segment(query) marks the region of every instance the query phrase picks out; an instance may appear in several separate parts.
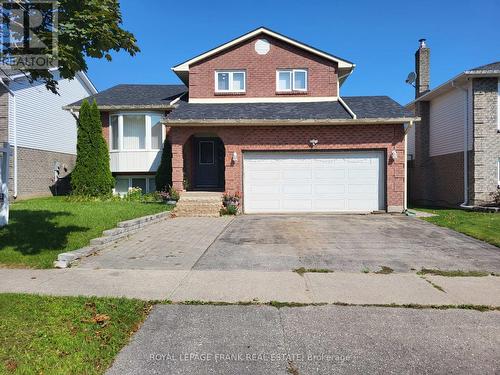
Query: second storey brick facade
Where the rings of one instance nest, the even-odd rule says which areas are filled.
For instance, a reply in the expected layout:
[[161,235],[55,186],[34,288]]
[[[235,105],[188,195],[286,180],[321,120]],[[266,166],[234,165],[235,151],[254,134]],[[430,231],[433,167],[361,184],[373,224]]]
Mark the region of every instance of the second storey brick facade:
[[[213,98],[219,96],[234,96],[254,98],[284,96],[336,97],[338,93],[338,64],[269,36],[257,36],[190,66],[189,77],[189,99],[204,98]],[[219,70],[241,70],[246,72],[246,89],[245,93],[229,94],[215,93],[215,72]],[[276,90],[276,71],[282,69],[305,69],[307,73],[308,89],[304,92],[295,91],[284,93]],[[256,53],[255,45],[258,40],[266,40],[269,44],[269,51],[265,54]]]

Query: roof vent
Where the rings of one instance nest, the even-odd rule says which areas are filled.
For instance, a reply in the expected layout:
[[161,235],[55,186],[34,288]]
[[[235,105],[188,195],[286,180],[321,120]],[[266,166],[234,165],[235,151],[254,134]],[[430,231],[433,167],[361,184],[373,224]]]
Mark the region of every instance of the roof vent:
[[268,53],[270,49],[270,43],[265,39],[260,39],[256,41],[255,46],[255,51],[260,55],[264,55]]

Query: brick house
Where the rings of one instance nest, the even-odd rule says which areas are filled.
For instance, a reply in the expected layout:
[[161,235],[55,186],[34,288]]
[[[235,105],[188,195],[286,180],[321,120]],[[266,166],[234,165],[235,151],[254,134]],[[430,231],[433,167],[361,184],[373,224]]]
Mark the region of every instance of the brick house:
[[410,131],[408,141],[410,188],[410,198],[413,203],[443,206],[458,206],[479,205],[491,202],[492,198],[491,194],[496,192],[500,185],[500,61],[465,71],[430,91],[430,50],[422,39],[421,43],[415,55],[416,65],[416,99],[406,106],[422,119]]
[[54,76],[58,83],[59,95],[54,94],[46,89],[40,81],[31,83],[27,76],[20,71],[2,69],[0,76],[0,144],[6,144],[10,149],[8,191],[10,195],[16,198],[25,198],[63,193],[69,189],[68,179],[62,179],[72,171],[76,158],[76,142],[77,128],[75,120],[71,113],[63,110],[62,106],[98,92],[84,72],[78,72],[74,80],[62,79],[57,71],[53,71]]
[[[172,185],[178,190],[224,191],[242,194],[244,213],[274,212],[369,212],[378,211],[401,212],[406,208],[406,151],[405,147],[406,135],[415,119],[414,115],[387,96],[368,96],[340,97],[341,87],[355,67],[353,63],[282,35],[265,28],[259,28],[171,68],[185,85],[119,85],[94,96],[102,112],[104,134],[110,145],[112,171],[116,178],[116,192],[125,192],[128,188],[138,186],[147,191],[154,190],[154,176],[161,153],[161,140],[167,136],[172,148]],[[79,108],[80,101],[67,108]]]

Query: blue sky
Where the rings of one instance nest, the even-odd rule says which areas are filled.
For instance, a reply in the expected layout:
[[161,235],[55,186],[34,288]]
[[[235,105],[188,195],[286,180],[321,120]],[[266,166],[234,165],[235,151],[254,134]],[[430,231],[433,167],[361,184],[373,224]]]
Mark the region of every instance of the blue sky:
[[133,58],[124,53],[113,54],[113,62],[89,59],[89,76],[100,91],[120,83],[181,83],[169,68],[181,62],[260,26],[265,26],[288,36],[356,63],[356,69],[341,89],[341,95],[388,95],[403,104],[411,101],[414,89],[404,83],[407,74],[414,69],[414,54],[420,38],[426,38],[431,49],[431,86],[435,87],[463,70],[500,60],[500,0],[413,0],[384,1],[290,0],[219,0],[201,1],[121,0],[124,28],[134,33],[142,51]]

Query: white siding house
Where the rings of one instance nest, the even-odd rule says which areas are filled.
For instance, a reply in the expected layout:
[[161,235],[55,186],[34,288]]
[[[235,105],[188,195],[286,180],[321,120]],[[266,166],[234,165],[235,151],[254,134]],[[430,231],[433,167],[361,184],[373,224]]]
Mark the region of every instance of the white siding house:
[[58,94],[51,93],[42,82],[36,82],[30,83],[25,74],[15,71],[2,78],[5,87],[9,89],[2,94],[2,99],[7,105],[6,111],[8,115],[2,124],[3,129],[8,129],[1,142],[9,141],[12,154],[9,181],[9,193],[15,197],[24,198],[54,194],[60,194],[69,190],[69,179],[63,179],[72,171],[76,159],[77,125],[75,119],[71,113],[63,109],[65,105],[97,93],[98,92],[84,73],[79,72],[73,80],[61,79],[57,71],[53,71],[53,75],[58,82]]
[[14,144],[14,115],[17,127],[17,146],[61,153],[76,154],[76,143],[77,125],[75,120],[70,112],[62,109],[63,106],[93,94],[97,92],[88,79],[81,74],[77,75],[74,80],[60,79],[57,74],[59,96],[46,89],[44,85],[39,83],[30,84],[25,77],[17,78],[10,83],[10,88],[14,91],[16,103],[14,112],[13,97],[9,95],[9,143]]

